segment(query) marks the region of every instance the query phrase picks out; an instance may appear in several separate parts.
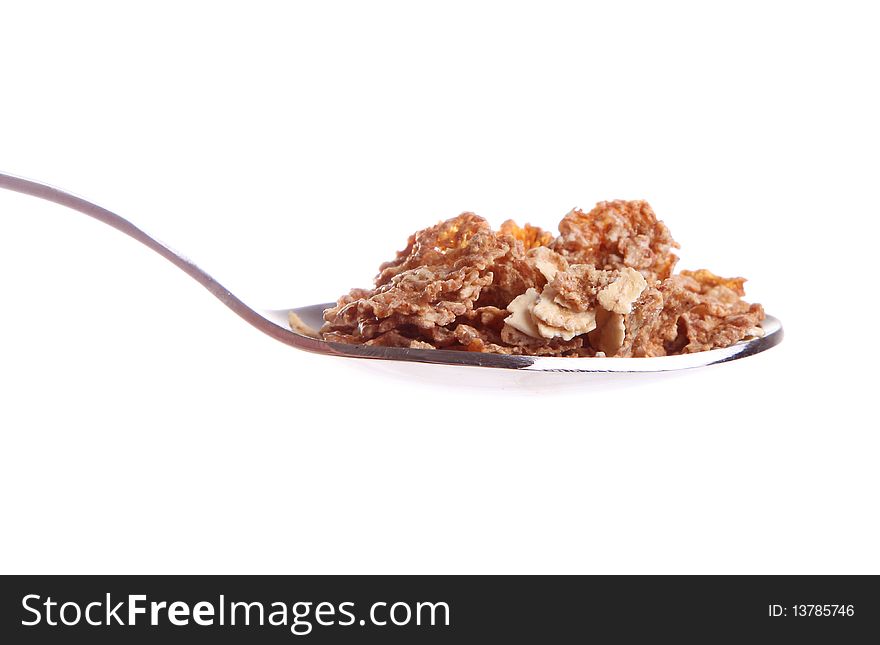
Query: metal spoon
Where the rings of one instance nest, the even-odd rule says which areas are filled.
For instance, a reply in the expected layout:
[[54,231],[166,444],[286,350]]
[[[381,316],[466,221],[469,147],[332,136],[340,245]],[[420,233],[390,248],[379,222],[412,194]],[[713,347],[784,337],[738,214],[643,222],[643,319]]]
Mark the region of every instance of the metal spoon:
[[[485,367],[548,372],[598,373],[619,372],[663,372],[705,366],[730,361],[760,353],[780,343],[783,337],[782,325],[778,319],[768,315],[762,324],[765,333],[763,337],[737,343],[731,346],[697,353],[651,358],[583,358],[519,356],[460,351],[383,347],[347,344],[324,341],[308,332],[321,328],[323,311],[334,303],[327,303],[282,310],[260,310],[250,307],[197,266],[117,214],[69,193],[42,183],[6,174],[0,172],[0,187],[57,203],[90,216],[130,236],[153,250],[192,277],[234,312],[257,329],[277,340],[301,350],[327,355],[448,365]],[[289,316],[292,312],[303,324],[300,334],[289,327]]]

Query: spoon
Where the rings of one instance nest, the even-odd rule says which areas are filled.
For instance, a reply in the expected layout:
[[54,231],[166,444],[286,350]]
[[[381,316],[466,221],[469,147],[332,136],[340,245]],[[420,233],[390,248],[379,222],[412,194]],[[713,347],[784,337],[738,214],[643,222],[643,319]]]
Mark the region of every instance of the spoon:
[[345,344],[321,340],[316,331],[321,325],[323,311],[335,303],[326,303],[281,310],[260,310],[249,306],[199,267],[117,214],[79,197],[49,185],[0,172],[0,187],[53,202],[88,215],[141,242],[192,277],[235,313],[258,330],[292,347],[309,352],[337,356],[448,365],[498,368],[545,372],[601,373],[618,372],[663,372],[693,368],[731,361],[760,353],[780,343],[783,337],[782,325],[778,319],[768,315],[762,323],[764,336],[725,347],[696,353],[648,358],[535,357],[433,349],[416,349]]

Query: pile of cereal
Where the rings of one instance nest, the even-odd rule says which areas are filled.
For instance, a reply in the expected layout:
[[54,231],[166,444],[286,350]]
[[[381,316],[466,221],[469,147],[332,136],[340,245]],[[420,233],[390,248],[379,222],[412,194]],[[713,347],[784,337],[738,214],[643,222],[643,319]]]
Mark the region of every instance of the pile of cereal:
[[596,356],[649,357],[702,351],[762,335],[763,307],[742,301],[744,278],[721,278],[706,270],[672,272],[678,258],[671,250],[679,246],[645,201],[600,202],[589,214],[575,208],[559,223],[559,237],[527,224],[523,228],[508,220],[495,232],[483,218],[469,212],[413,234],[394,260],[382,264],[373,289],[354,289],[325,312],[320,335],[327,341],[384,346],[550,356],[592,357]]

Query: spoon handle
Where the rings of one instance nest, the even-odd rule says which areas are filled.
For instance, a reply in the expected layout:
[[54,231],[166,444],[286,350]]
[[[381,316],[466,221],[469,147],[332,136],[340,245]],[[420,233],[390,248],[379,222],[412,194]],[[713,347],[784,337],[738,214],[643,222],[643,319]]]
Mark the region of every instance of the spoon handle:
[[49,185],[0,172],[0,188],[28,195],[59,204],[87,215],[122,232],[148,247],[176,266],[204,287],[230,309],[243,319],[262,332],[289,345],[308,351],[325,353],[324,343],[318,340],[304,337],[270,321],[243,302],[210,275],[189,260],[175,252],[165,244],[155,239],[124,218],[104,208],[79,197]]

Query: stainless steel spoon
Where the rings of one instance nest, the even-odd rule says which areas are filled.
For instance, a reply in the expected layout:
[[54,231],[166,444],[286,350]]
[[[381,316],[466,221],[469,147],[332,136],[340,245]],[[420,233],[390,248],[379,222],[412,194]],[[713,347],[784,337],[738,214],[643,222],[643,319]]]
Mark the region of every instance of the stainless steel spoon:
[[[49,185],[0,172],[0,187],[57,203],[90,216],[130,236],[153,250],[192,277],[234,312],[257,329],[277,340],[301,350],[327,355],[448,365],[500,368],[516,370],[586,373],[631,372],[663,372],[705,366],[743,358],[762,352],[778,344],[784,338],[780,320],[768,315],[762,324],[765,333],[763,337],[737,343],[729,347],[691,354],[649,358],[576,358],[519,356],[457,351],[366,346],[327,342],[309,335],[308,329],[316,330],[322,325],[322,312],[333,303],[327,303],[282,310],[258,310],[247,305],[199,267],[150,236],[127,220],[104,208]],[[291,312],[304,324],[303,334],[293,331],[288,324]]]

